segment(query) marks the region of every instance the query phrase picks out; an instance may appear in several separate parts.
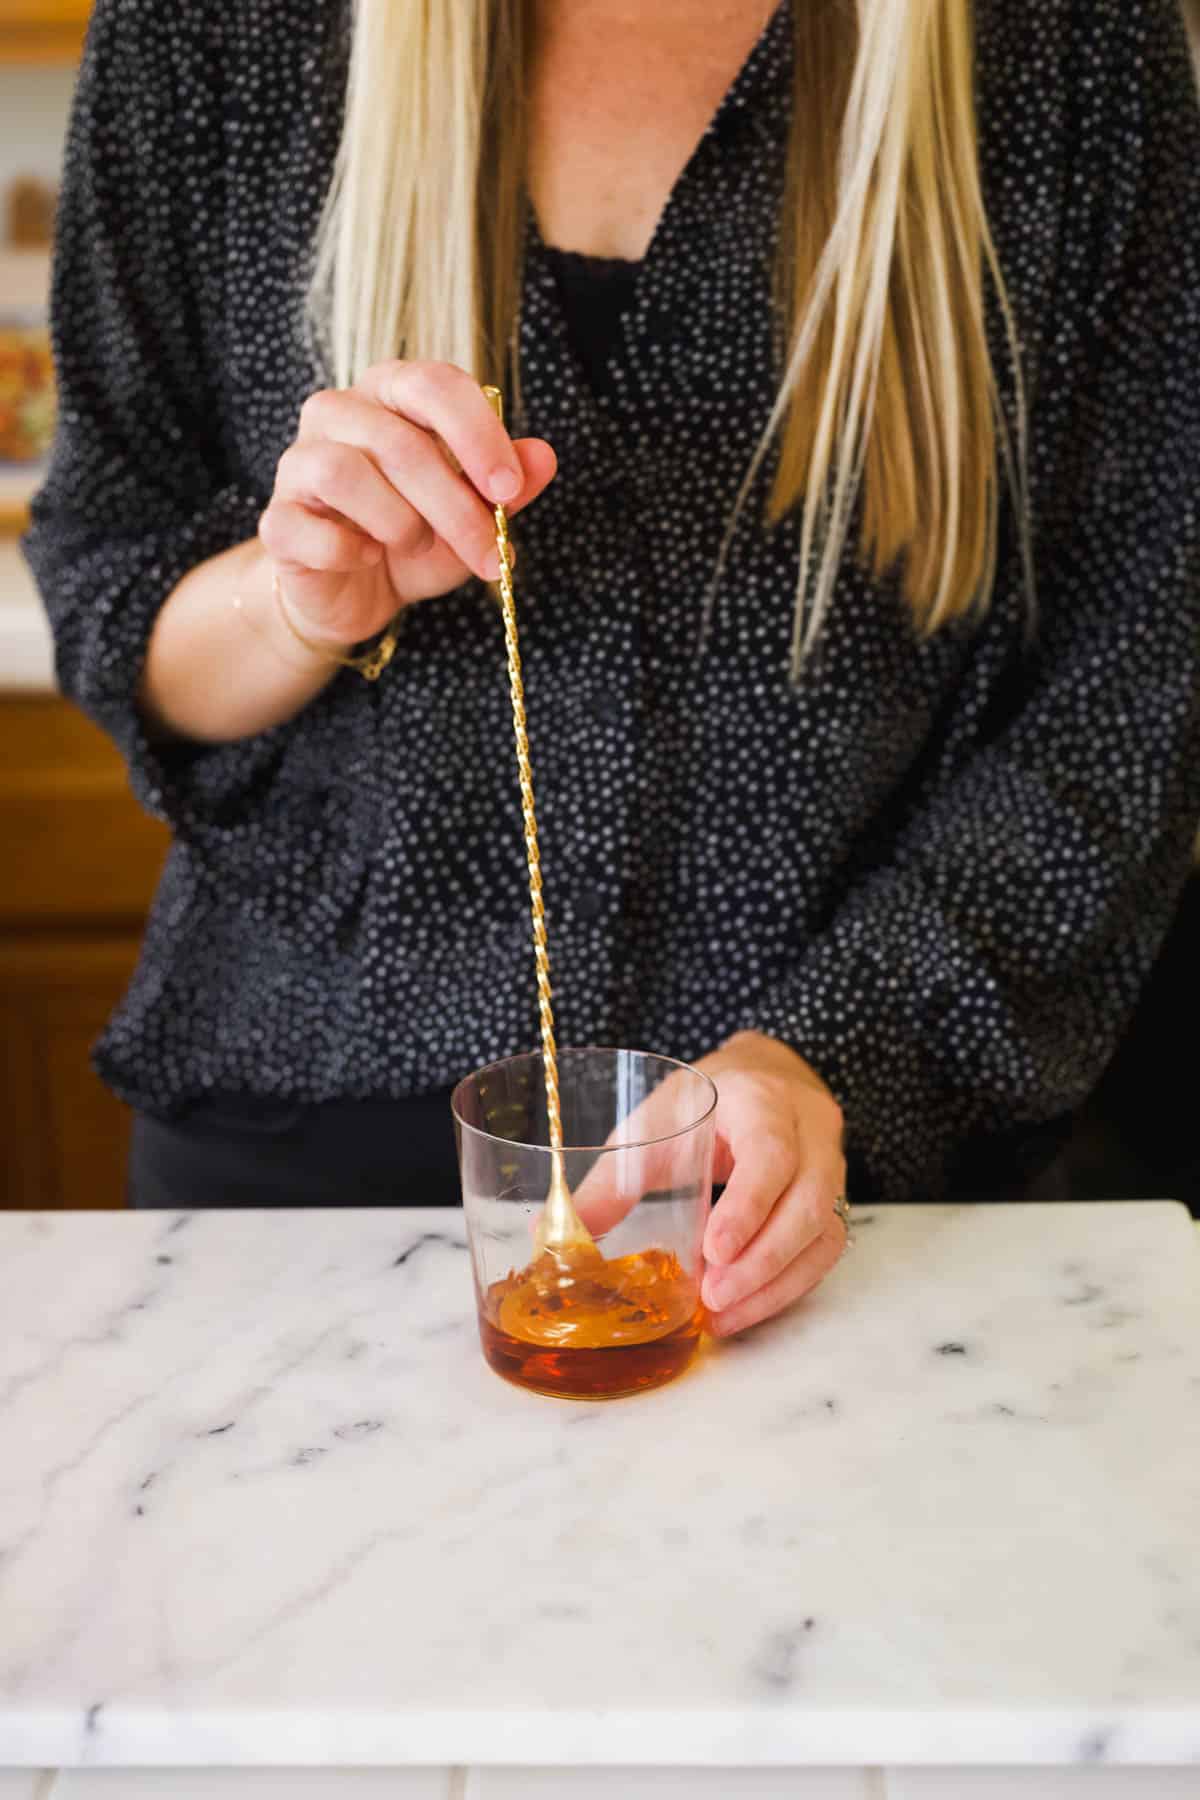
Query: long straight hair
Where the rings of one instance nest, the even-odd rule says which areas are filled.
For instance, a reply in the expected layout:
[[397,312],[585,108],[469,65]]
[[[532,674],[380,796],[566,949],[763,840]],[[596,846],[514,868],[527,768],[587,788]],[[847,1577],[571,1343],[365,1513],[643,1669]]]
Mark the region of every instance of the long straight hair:
[[[980,179],[975,102],[972,0],[867,0],[814,4],[794,4],[795,91],[774,285],[786,349],[775,402],[730,514],[717,568],[723,565],[735,523],[771,446],[779,445],[766,518],[800,517],[800,564],[793,638],[793,673],[798,673],[827,612],[857,509],[859,560],[879,579],[895,575],[920,633],[986,607],[995,579],[1000,466],[1008,471],[1023,519],[1023,406],[1013,323],[986,216]],[[451,361],[485,380],[504,380],[521,300],[529,0],[356,1],[343,135],[316,242],[308,316],[339,385],[349,385],[371,364],[394,356]],[[989,281],[1006,319],[1017,390],[1018,443],[1010,444],[989,351],[985,314]]]

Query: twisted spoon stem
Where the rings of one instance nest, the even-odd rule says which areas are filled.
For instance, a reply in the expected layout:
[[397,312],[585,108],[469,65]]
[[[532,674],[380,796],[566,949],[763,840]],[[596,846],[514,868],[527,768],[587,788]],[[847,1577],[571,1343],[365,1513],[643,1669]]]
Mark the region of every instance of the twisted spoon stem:
[[[555,1164],[561,1176],[562,1128],[558,1073],[540,856],[525,710],[524,690],[512,580],[512,557],[505,506],[494,507],[497,547],[500,562],[499,587],[505,637],[512,713],[527,858],[531,916],[550,1144],[556,1155]],[[503,419],[503,399],[497,387],[485,386],[483,391],[498,418]]]

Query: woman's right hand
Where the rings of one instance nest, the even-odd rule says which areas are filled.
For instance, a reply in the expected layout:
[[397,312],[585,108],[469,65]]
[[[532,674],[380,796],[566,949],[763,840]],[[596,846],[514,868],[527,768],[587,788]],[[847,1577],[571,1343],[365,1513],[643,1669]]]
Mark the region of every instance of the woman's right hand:
[[499,574],[493,507],[498,502],[515,514],[545,489],[557,469],[550,445],[537,437],[512,441],[477,382],[465,371],[448,363],[391,361],[372,366],[350,390],[318,390],[303,404],[297,437],[279,460],[273,496],[259,523],[259,540],[278,571],[283,602],[292,621],[312,642],[340,649],[376,635],[405,604],[450,591],[472,575],[492,582]]

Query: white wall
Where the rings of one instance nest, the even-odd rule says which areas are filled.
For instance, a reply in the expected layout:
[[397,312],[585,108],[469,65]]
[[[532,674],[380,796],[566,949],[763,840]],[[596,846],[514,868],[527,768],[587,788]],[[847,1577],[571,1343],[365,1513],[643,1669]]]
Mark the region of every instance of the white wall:
[[76,74],[73,67],[4,67],[0,67],[0,191],[6,191],[12,178],[19,173],[57,181],[61,164],[61,145]]

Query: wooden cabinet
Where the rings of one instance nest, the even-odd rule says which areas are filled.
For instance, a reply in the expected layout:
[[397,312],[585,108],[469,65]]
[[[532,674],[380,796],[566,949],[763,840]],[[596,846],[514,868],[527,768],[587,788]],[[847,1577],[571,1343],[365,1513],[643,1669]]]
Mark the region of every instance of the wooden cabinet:
[[72,62],[79,58],[92,0],[0,0],[0,63]]
[[12,1207],[109,1207],[123,1204],[129,1122],[127,1110],[101,1085],[89,1066],[88,1051],[132,974],[145,916],[168,841],[167,831],[143,813],[128,790],[124,767],[108,740],[59,696],[0,696],[0,1077],[0,1205]]

